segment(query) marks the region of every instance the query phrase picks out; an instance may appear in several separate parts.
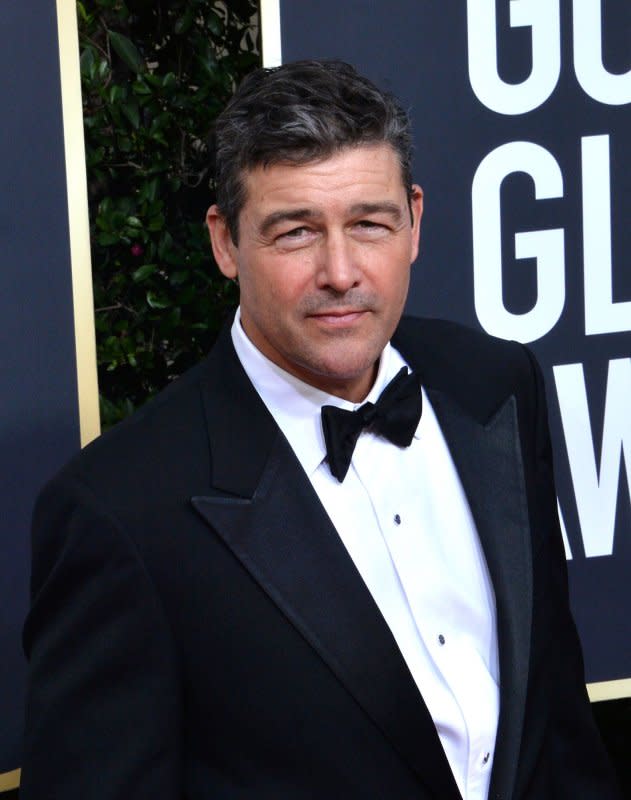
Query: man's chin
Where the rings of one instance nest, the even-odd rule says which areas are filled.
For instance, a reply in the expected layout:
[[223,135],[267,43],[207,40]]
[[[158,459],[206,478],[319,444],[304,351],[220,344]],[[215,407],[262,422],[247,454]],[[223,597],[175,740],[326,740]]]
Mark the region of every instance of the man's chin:
[[347,399],[353,402],[360,402],[369,392],[374,382],[378,367],[380,353],[373,358],[353,359],[344,360],[336,359],[323,361],[300,367],[301,374],[297,374],[303,381],[327,393]]

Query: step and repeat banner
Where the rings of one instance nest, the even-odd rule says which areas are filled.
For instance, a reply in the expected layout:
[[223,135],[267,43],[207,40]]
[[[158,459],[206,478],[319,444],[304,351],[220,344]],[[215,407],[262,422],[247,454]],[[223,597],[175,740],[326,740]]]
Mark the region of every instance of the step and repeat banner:
[[21,630],[28,604],[30,518],[34,497],[41,486],[80,446],[99,432],[90,277],[90,260],[75,0],[49,0],[4,0],[0,5],[0,107],[3,111],[0,138],[0,341],[3,345],[0,363],[0,487],[2,507],[0,518],[0,793],[18,786],[24,702],[25,665],[21,645]]
[[266,66],[302,58],[342,58],[400,97],[412,115],[415,132],[415,178],[426,190],[421,255],[414,268],[409,313],[453,319],[500,337],[528,343],[544,367],[556,457],[557,487],[570,576],[573,607],[585,649],[587,674],[593,699],[631,695],[631,509],[629,483],[631,468],[631,83],[631,4],[626,0],[461,0],[437,3],[432,0],[300,0],[263,1],[263,55]]

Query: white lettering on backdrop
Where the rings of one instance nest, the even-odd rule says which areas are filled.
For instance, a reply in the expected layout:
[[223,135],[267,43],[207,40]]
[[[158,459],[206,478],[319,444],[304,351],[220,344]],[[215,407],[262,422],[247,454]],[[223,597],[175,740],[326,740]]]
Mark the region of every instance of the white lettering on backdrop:
[[621,105],[631,102],[631,70],[621,74],[610,73],[604,68],[602,53],[602,17],[601,0],[573,0],[573,27],[574,65],[576,76],[583,90],[596,101],[609,105]]
[[536,258],[538,296],[534,307],[526,313],[516,314],[505,309],[503,298],[500,187],[505,177],[515,172],[524,172],[533,178],[536,199],[563,197],[563,178],[558,163],[546,149],[530,142],[511,142],[497,148],[484,158],[474,176],[472,190],[474,288],[474,300],[477,316],[483,328],[494,335],[523,342],[533,341],[546,334],[560,318],[565,300],[564,234],[563,229],[555,229],[515,233],[515,259]]
[[[613,359],[609,363],[604,412],[604,419],[600,459],[596,458],[583,369],[580,363],[553,367],[556,386],[585,553],[587,557],[611,555],[613,551],[618,492],[623,453],[627,465],[631,465],[631,415],[628,410],[631,396],[631,358]],[[627,468],[627,482],[630,472]]]
[[[535,199],[563,198],[563,171],[554,155],[535,142],[515,141],[499,145],[482,160],[472,180],[472,219],[474,302],[478,320],[487,333],[528,343],[547,335],[561,319],[565,304],[565,276],[564,230],[559,228],[514,233],[514,259],[536,259],[537,297],[531,310],[514,314],[505,307],[503,289],[501,185],[506,178],[515,173],[526,173],[532,180]],[[626,463],[628,480],[631,472],[631,414],[627,411],[631,392],[631,359],[616,359],[609,362],[601,456],[597,460],[582,363],[552,367],[586,558],[613,554],[616,512],[623,458]],[[502,115],[519,115],[538,109],[555,91],[561,72],[561,29],[559,0],[509,0],[510,27],[530,27],[532,68],[528,77],[519,83],[507,83],[499,75],[496,0],[467,0],[469,78],[476,97],[489,109]],[[610,137],[609,133],[581,137],[581,160],[585,335],[631,331],[631,300],[614,299],[611,217]],[[617,75],[606,70],[603,60],[603,0],[573,0],[572,26],[574,73],[581,88],[592,100],[615,107],[631,102],[631,70]],[[566,557],[572,558],[569,542],[563,526]]]
[[626,331],[631,330],[631,301],[617,302],[613,301],[611,218],[610,159],[609,146],[609,135],[582,137],[582,178],[584,278],[585,298],[585,331],[587,335]]
[[[467,0],[468,59],[469,78],[474,93],[485,106],[499,114],[514,115],[526,113],[541,106],[552,94],[559,80],[561,65],[561,33],[559,0],[510,0],[509,15],[511,28],[527,27],[531,29],[532,69],[527,79],[515,84],[505,82],[498,73],[496,0]],[[574,0],[572,8],[573,28],[573,53],[575,74],[583,90],[593,99],[606,105],[621,105],[631,102],[631,70],[620,74],[612,73],[604,68],[602,52],[602,0]]]
[[512,115],[525,113],[538,107],[552,94],[560,76],[560,17],[558,3],[551,0],[510,0],[510,27],[530,27],[532,31],[532,69],[528,78],[517,85],[502,81],[497,69],[496,0],[467,0],[467,15],[469,64],[469,76],[472,87],[477,97],[485,106],[498,113]]

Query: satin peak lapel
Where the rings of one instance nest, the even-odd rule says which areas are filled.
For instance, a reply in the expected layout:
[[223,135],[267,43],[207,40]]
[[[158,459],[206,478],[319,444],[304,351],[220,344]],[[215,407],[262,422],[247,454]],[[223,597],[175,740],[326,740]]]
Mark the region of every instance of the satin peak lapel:
[[[304,637],[399,754],[417,774],[432,796],[445,800],[459,800],[459,794],[431,718],[390,631],[288,443],[271,419],[251,387],[242,385],[242,377],[224,364],[222,387],[214,386],[206,406],[214,462],[212,488],[206,496],[193,497],[191,502],[215,534],[222,539],[291,624]],[[250,417],[244,426],[253,433],[240,457],[250,460],[246,479],[235,464],[225,470],[216,453],[223,453],[234,462],[234,452],[245,445],[236,442],[220,406],[231,403],[231,414],[235,414],[235,396]]]
[[530,649],[532,606],[532,555],[526,492],[515,397],[511,396],[486,424],[481,424],[441,392],[429,389],[428,395],[438,418],[468,499],[484,551],[496,596],[500,674],[500,711],[493,771],[489,796],[511,797],[519,755],[524,717]]

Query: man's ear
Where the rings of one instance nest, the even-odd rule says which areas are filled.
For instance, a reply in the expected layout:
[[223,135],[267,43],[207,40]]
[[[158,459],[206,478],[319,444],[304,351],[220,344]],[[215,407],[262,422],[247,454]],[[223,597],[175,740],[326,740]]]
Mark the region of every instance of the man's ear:
[[420,227],[423,210],[423,189],[417,184],[413,184],[410,199],[410,205],[412,213],[412,238],[411,263],[417,258],[419,250]]
[[234,279],[238,277],[237,249],[233,241],[225,218],[219,210],[217,205],[213,204],[209,209],[206,216],[206,222],[210,237],[213,253],[217,264],[223,275],[230,279]]

